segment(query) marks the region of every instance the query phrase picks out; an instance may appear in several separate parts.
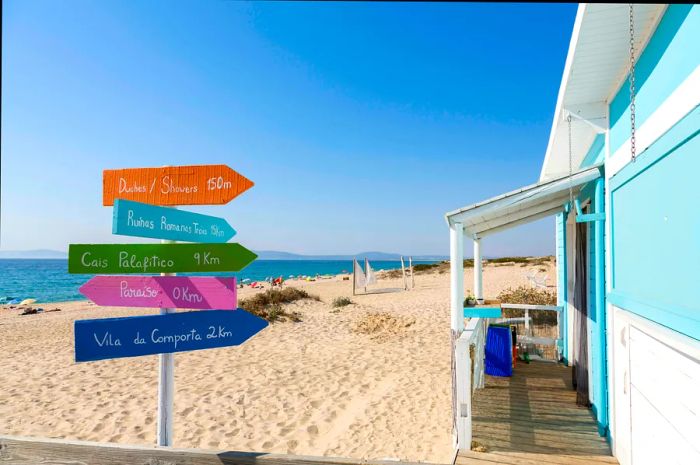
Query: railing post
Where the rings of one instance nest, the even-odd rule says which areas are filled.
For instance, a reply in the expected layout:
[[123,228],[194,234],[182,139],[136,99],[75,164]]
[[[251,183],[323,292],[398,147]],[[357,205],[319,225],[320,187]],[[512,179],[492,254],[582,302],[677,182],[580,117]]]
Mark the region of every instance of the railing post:
[[557,362],[560,362],[562,357],[561,356],[561,344],[562,340],[561,321],[560,313],[562,313],[558,311],[556,312],[557,326],[557,342],[556,346],[557,358]]
[[456,382],[457,408],[457,420],[456,418],[458,448],[461,450],[470,450],[472,439],[472,417],[471,360],[469,354],[469,341],[467,337],[462,336],[456,340],[455,349],[455,366],[457,373]]
[[524,312],[525,320],[525,332],[526,336],[531,336],[530,326],[529,309],[525,309],[525,314]]
[[484,340],[484,327],[486,319],[481,317],[474,329],[475,334],[473,338],[474,352],[474,358],[473,363],[474,367],[473,374],[473,389],[483,388],[484,356],[483,358]]
[[481,242],[481,238],[474,237],[474,259],[473,257],[474,264],[474,294],[476,299],[479,304],[484,304],[483,289],[483,283],[482,276],[483,272],[482,263]]

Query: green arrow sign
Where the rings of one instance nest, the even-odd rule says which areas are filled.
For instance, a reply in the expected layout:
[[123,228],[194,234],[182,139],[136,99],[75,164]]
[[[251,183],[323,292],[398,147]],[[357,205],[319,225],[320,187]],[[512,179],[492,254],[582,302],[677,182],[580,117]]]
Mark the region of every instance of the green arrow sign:
[[257,258],[256,254],[237,243],[205,243],[203,244],[71,244],[69,248],[68,269],[69,273],[88,274],[168,273],[181,272],[228,272],[239,271]]

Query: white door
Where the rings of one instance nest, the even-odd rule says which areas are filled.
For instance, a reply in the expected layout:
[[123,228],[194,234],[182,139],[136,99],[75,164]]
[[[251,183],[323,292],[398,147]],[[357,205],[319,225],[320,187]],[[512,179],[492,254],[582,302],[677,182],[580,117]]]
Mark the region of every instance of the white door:
[[613,335],[614,340],[613,347],[614,352],[613,373],[613,383],[609,383],[610,388],[614,390],[613,414],[614,420],[614,430],[613,444],[616,457],[621,465],[631,465],[631,458],[630,387],[629,364],[629,321],[621,316],[619,310],[614,310]]
[[[615,324],[616,340],[615,376],[616,380],[615,412],[616,422],[616,454],[621,465],[668,464],[700,464],[700,342],[691,339],[639,318],[623,318],[628,324]],[[628,356],[624,359],[625,343]],[[628,313],[616,309],[616,314]]]

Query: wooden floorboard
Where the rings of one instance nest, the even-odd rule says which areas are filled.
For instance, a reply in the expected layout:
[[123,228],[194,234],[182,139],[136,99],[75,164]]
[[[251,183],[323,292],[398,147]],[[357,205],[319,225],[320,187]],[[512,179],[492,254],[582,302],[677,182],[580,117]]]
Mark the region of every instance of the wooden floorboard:
[[553,465],[564,464],[581,465],[600,463],[613,464],[617,463],[606,440],[598,434],[596,422],[588,408],[576,406],[576,394],[571,385],[571,368],[552,363],[533,362],[529,364],[518,363],[512,377],[496,377],[486,376],[486,387],[475,391],[472,404],[473,442],[486,452],[462,451],[456,456],[455,465],[493,465],[497,464],[520,465]]

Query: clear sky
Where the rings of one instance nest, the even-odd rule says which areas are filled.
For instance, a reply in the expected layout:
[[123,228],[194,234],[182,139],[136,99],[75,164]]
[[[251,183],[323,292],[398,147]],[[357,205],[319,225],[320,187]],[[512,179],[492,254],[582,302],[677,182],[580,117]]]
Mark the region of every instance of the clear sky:
[[[372,250],[410,254],[448,254],[450,240],[443,213],[537,181],[544,154],[577,5],[362,3],[244,3],[217,1],[61,1],[4,0],[2,69],[2,226],[0,250],[47,249],[65,250],[70,242],[123,242],[129,239],[111,235],[111,208],[101,206],[101,171],[106,168],[225,163],[254,181],[256,186],[226,206],[190,209],[226,217],[238,232],[236,240],[253,249],[319,254],[350,253]],[[554,252],[554,222],[551,218],[484,240],[484,255],[542,254]]]

